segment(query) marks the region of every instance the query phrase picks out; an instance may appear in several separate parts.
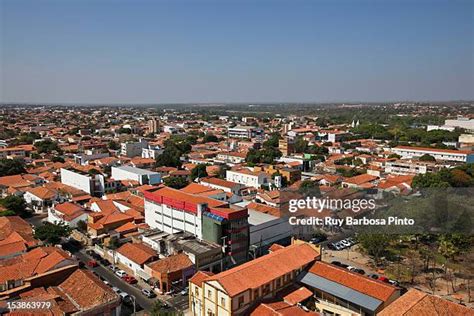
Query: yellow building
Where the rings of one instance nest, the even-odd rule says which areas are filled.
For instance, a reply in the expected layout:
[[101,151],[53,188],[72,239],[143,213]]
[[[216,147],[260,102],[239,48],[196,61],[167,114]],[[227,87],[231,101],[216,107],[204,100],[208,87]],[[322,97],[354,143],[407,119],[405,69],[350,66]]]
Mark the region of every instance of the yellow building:
[[199,272],[190,279],[189,294],[190,304],[190,311],[192,315],[212,316],[243,315],[248,313],[249,309],[256,306],[263,299],[274,297],[277,292],[293,283],[297,275],[304,269],[320,258],[320,254],[318,250],[306,243],[302,243],[280,248],[269,254],[215,275],[203,272]]

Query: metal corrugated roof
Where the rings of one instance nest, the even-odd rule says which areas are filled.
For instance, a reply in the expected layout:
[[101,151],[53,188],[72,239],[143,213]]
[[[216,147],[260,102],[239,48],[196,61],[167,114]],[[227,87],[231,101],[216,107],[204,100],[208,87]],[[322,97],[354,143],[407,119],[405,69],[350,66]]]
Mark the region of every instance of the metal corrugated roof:
[[376,311],[377,309],[383,302],[379,300],[350,288],[329,280],[309,272],[302,272],[298,277],[299,281],[304,284],[317,289],[362,307],[370,311]]

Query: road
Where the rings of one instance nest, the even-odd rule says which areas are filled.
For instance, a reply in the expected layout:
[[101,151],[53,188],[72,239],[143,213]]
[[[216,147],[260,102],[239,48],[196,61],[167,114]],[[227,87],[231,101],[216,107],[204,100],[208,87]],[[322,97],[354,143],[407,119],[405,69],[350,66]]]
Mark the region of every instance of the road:
[[[179,293],[172,297],[166,300],[155,298],[152,299],[148,298],[141,293],[141,288],[127,283],[120,278],[111,270],[99,264],[99,266],[94,268],[88,267],[86,264],[84,268],[91,271],[102,279],[107,281],[110,285],[118,288],[136,299],[136,311],[144,309],[149,311],[157,300],[170,306],[166,311],[174,312],[186,310],[188,307],[188,296],[179,294]],[[63,246],[64,249],[70,251],[77,259],[85,264],[88,261],[92,259],[90,256],[85,253],[85,249],[80,248],[76,245],[72,243],[66,242]],[[38,227],[43,225],[43,220],[47,217],[42,214],[40,215],[36,214],[26,219],[27,222],[34,227]],[[122,315],[131,315],[133,312],[133,304],[122,304]]]

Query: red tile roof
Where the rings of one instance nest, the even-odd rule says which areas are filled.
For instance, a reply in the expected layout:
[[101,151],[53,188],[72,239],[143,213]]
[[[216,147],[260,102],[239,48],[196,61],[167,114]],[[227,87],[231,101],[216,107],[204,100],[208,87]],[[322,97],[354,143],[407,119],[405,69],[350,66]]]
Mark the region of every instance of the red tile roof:
[[271,281],[292,271],[303,267],[314,261],[320,254],[312,246],[305,244],[295,244],[248,262],[241,265],[208,278],[209,281],[217,281],[225,290],[232,297],[246,290],[259,287]]
[[464,306],[443,299],[436,296],[421,292],[415,289],[410,289],[408,292],[393,302],[387,307],[381,311],[378,315],[383,316],[430,316],[434,315],[443,316],[459,315],[470,316],[474,316],[474,310]]
[[375,280],[347,270],[318,260],[309,270],[309,272],[352,289],[385,302],[399,289],[384,282]]
[[142,243],[126,243],[116,250],[121,254],[137,264],[141,265],[147,262],[153,258],[158,256],[157,252],[148,246]]

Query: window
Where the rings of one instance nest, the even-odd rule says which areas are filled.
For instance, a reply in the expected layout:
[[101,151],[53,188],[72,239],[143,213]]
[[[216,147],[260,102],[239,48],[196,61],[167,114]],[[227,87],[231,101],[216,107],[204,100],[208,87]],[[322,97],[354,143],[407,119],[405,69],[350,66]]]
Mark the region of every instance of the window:
[[279,277],[276,281],[276,286],[278,289],[281,285],[281,280]]
[[195,290],[195,296],[199,296],[199,288],[196,287]]
[[270,291],[270,284],[267,284],[263,286],[262,295],[265,295],[269,293]]
[[221,306],[225,306],[225,298],[221,297]]
[[253,295],[254,299],[258,298],[259,294],[259,289],[255,289],[253,292]]
[[207,297],[210,298],[211,298],[212,294],[211,290],[208,290],[208,294]]
[[238,300],[238,306],[239,308],[243,306],[244,304],[244,297],[243,295],[239,297]]

